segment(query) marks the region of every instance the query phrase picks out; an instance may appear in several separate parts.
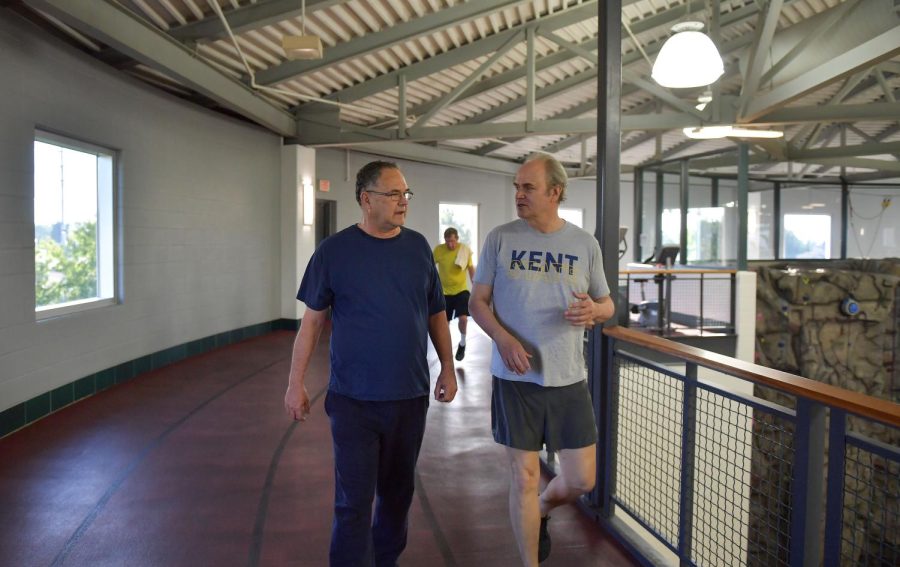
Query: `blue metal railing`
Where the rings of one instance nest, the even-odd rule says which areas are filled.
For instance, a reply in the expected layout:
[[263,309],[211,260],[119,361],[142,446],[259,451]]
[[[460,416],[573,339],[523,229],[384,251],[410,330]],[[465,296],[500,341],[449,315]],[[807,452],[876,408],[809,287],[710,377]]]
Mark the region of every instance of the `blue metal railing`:
[[[613,367],[600,412],[606,421],[600,446],[608,447],[598,481],[602,500],[593,506],[602,520],[626,516],[670,555],[671,564],[720,566],[725,565],[826,565],[900,565],[900,405],[851,392],[618,327],[603,332],[613,339]],[[681,360],[683,366],[663,366],[628,352],[629,344],[655,349]],[[640,550],[641,544],[632,541],[628,546]]]

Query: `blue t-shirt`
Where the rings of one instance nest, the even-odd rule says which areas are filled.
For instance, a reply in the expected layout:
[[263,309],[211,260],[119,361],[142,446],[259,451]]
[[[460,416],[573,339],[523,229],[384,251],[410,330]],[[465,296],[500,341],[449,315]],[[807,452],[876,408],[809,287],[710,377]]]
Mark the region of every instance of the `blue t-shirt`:
[[444,297],[429,243],[420,233],[402,227],[398,236],[386,239],[370,236],[357,226],[353,225],[324,240],[313,255],[305,271],[297,297],[313,310],[332,308],[331,363],[329,390],[355,399],[380,401],[408,399],[429,394],[430,380],[427,359],[428,323],[430,315],[445,311]]

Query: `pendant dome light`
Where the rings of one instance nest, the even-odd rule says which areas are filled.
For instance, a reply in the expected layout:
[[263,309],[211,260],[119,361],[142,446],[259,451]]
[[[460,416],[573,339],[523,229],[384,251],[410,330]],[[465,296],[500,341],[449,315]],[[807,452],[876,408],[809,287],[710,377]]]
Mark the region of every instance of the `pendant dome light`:
[[674,25],[671,30],[675,33],[667,39],[658,54],[652,69],[651,77],[662,86],[670,88],[689,88],[709,85],[717,80],[724,72],[723,61],[716,47],[710,38],[702,32],[703,24],[697,21],[685,21]]

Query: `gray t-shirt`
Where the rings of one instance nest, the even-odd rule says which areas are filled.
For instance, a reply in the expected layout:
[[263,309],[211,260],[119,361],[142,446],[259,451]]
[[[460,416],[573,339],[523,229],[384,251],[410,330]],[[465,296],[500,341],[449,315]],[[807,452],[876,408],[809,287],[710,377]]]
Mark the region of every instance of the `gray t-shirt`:
[[571,292],[587,292],[593,299],[609,295],[599,244],[593,236],[568,222],[558,231],[546,234],[532,228],[524,221],[519,219],[493,229],[486,238],[474,279],[475,283],[493,286],[493,308],[498,321],[522,343],[526,351],[534,356],[530,359],[531,370],[520,376],[506,368],[494,342],[491,367],[492,374],[499,378],[556,387],[569,385],[587,379],[583,355],[583,341],[584,327],[573,326],[563,316],[570,303],[577,300]]

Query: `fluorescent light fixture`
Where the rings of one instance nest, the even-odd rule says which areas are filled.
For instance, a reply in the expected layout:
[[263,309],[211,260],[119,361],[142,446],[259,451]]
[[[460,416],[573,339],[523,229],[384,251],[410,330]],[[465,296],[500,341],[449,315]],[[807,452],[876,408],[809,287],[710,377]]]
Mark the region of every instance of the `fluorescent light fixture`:
[[321,59],[323,56],[323,47],[320,37],[313,35],[302,35],[298,36],[284,36],[282,39],[282,46],[287,58],[291,60],[310,60]]
[[303,224],[309,226],[314,224],[315,211],[314,188],[311,182],[305,181],[303,183]]
[[683,133],[689,138],[694,139],[718,139],[728,137],[751,138],[780,138],[785,134],[781,131],[769,130],[756,130],[737,127],[729,125],[719,125],[717,126],[689,127],[683,129]]
[[690,88],[708,85],[716,81],[724,72],[723,61],[715,45],[707,35],[701,32],[704,24],[694,21],[677,23],[671,28],[674,34],[666,40],[657,56],[652,69],[651,77],[662,86],[672,88]]

